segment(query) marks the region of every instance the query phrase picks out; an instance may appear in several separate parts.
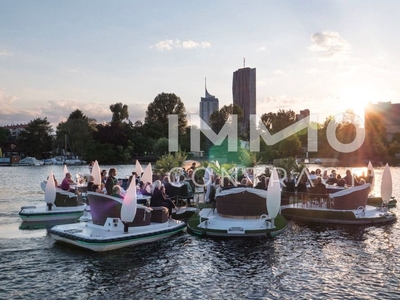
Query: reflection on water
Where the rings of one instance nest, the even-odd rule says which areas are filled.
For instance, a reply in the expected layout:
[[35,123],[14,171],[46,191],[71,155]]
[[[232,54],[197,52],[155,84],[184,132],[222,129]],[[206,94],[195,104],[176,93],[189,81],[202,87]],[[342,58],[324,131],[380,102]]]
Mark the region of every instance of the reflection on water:
[[[5,167],[0,174],[0,224],[0,299],[48,298],[53,299],[248,299],[345,299],[373,299],[380,298],[397,300],[400,296],[400,265],[399,261],[400,231],[398,222],[380,227],[339,227],[310,226],[289,222],[288,230],[275,239],[239,239],[235,240],[202,238],[184,233],[160,242],[103,253],[95,253],[54,242],[45,229],[29,230],[23,229],[18,213],[21,206],[37,204],[45,199],[39,185],[52,169],[58,179],[62,178],[63,166],[35,167]],[[118,174],[129,175],[133,169],[129,166],[118,166]],[[400,182],[400,169],[395,167],[392,171],[393,182]],[[87,171],[87,166],[68,167],[72,173]],[[394,185],[394,196],[400,200],[399,187]],[[383,169],[376,169],[376,177],[378,184]],[[393,208],[398,215],[399,208]],[[344,169],[340,169],[338,173],[344,173]]]

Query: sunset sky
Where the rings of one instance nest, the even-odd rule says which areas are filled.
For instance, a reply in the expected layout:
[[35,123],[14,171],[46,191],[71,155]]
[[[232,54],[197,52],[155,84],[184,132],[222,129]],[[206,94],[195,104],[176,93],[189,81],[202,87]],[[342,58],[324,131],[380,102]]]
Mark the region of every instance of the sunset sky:
[[400,102],[400,41],[398,37],[400,30],[400,1],[394,1],[171,1],[73,1],[18,1],[0,0],[0,125],[26,123],[36,118],[46,118],[54,125],[65,120],[74,109],[81,109],[83,113],[99,122],[111,121],[110,105],[119,102],[129,105],[130,121],[143,120],[148,105],[160,93],[175,93],[184,103],[188,113],[198,113],[200,99],[204,94],[204,81],[206,77],[208,92],[220,99],[220,107],[232,103],[232,73],[244,65],[257,69],[257,114],[291,109],[297,112],[308,107],[321,124],[328,115],[336,115],[351,109],[358,114],[362,114],[365,103],[383,101]]

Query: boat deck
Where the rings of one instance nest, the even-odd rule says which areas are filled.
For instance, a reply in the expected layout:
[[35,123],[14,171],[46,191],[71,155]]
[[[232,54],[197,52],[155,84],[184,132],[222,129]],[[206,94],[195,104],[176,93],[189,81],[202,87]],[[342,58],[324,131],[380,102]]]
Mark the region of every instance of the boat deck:
[[202,219],[207,219],[209,220],[205,223],[200,222],[199,227],[201,228],[205,228],[217,230],[226,230],[230,228],[239,227],[245,230],[261,230],[269,228],[266,221],[268,216],[264,215],[259,218],[252,218],[240,217],[230,218],[219,215],[216,208],[213,212],[213,208],[203,208],[199,213],[199,217]]
[[348,210],[341,210],[328,208],[326,203],[321,204],[311,203],[309,202],[304,204],[300,202],[301,203],[294,203],[286,205],[281,206],[281,210],[284,210],[290,208],[309,210],[320,211],[344,212],[352,212],[356,218],[373,218],[378,217],[384,214],[386,210],[379,207],[372,206],[368,205],[364,207],[359,207],[358,209]]
[[[116,219],[110,219],[110,222],[116,222],[114,223],[109,223],[104,226],[96,225],[90,222],[84,222],[78,223],[68,224],[57,226],[53,229],[60,232],[69,233],[73,233],[78,237],[94,239],[97,238],[102,239],[115,238],[117,231],[124,235],[122,227],[117,223]],[[150,225],[129,227],[127,235],[134,235],[152,233],[156,231],[160,231],[176,225],[180,222],[172,219],[164,223],[158,223],[152,222]]]

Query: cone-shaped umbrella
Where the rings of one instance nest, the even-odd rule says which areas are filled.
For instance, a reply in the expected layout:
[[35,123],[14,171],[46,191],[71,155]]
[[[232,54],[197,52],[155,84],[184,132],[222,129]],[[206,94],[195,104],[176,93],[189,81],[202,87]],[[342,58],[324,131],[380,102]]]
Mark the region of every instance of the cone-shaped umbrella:
[[124,197],[123,202],[121,209],[121,220],[124,222],[131,222],[133,221],[136,214],[137,204],[136,186],[134,182],[136,181],[135,176],[134,176],[132,180]]
[[101,173],[99,165],[97,160],[96,160],[93,165],[92,172],[91,170],[91,175],[92,175],[94,179],[93,184],[101,186]]
[[141,178],[141,182],[142,181],[145,183],[150,182],[148,183],[153,183],[152,176],[153,178],[152,167],[150,162],[145,169]]
[[45,192],[45,200],[47,204],[54,204],[54,203],[56,196],[56,190],[53,173],[51,169],[46,185]]

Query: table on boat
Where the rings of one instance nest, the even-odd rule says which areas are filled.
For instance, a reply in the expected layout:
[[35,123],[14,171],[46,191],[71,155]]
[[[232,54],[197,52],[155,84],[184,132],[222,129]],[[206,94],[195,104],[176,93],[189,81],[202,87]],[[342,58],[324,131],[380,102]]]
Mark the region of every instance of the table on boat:
[[86,193],[87,191],[87,184],[72,184],[69,186],[71,190],[72,189],[73,189],[79,192],[83,192]]
[[146,195],[138,194],[137,197],[137,203],[140,204],[147,206],[150,206],[150,201],[151,197],[150,195]]
[[326,192],[329,194],[331,194],[342,190],[346,188],[345,187],[330,185],[326,185]]

